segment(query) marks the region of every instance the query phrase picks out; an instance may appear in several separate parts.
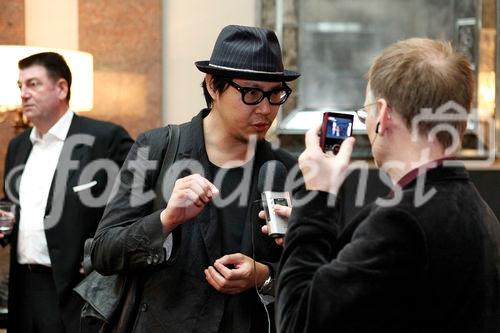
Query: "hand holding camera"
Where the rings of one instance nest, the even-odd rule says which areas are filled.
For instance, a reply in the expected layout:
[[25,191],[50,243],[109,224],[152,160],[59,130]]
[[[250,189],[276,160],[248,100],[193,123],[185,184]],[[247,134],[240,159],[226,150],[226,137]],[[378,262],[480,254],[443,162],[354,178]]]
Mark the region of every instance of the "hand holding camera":
[[323,125],[314,126],[306,132],[305,141],[306,148],[299,158],[299,165],[304,177],[306,189],[322,191],[337,194],[339,189],[345,178],[352,153],[355,141],[354,137],[348,137],[341,140],[336,155],[329,151],[325,152],[319,143],[326,134],[323,130],[320,138],[319,134],[321,129],[325,127],[323,121]]

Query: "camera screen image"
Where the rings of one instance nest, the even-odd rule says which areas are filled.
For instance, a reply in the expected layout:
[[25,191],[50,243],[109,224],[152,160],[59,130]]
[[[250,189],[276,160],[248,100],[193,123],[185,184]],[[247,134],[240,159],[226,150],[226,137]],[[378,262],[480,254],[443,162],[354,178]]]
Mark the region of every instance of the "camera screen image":
[[274,198],[274,204],[276,204],[284,206],[288,206],[287,200],[284,198]]
[[330,116],[328,120],[326,132],[326,138],[344,139],[352,135],[352,119],[340,117],[336,117]]

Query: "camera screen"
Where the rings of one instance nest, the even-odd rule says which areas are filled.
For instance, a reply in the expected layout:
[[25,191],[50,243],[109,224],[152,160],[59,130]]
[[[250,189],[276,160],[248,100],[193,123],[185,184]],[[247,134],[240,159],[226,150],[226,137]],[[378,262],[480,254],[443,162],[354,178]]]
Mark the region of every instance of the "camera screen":
[[274,198],[274,204],[276,204],[284,206],[288,206],[287,200],[284,198]]
[[351,116],[346,116],[345,118],[340,116],[329,116],[326,131],[326,137],[336,139],[344,139],[352,135],[353,120]]

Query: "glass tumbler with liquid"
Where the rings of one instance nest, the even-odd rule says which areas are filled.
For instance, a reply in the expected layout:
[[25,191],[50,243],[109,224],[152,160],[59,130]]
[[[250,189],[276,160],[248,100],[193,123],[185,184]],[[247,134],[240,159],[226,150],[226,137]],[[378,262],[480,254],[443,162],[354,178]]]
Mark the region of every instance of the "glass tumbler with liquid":
[[11,202],[7,202],[3,201],[1,202],[0,203],[0,233],[5,234],[3,235],[8,235],[12,232],[15,221],[15,204]]

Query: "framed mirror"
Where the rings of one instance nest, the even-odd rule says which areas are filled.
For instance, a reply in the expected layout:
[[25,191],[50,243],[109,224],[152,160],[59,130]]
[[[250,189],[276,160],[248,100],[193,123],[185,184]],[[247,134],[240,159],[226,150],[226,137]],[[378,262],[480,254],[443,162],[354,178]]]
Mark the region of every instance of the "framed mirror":
[[[291,22],[296,15],[297,45],[284,44],[285,55],[289,46],[296,49],[298,70],[303,74],[297,84],[297,107],[280,122],[278,132],[282,136],[303,134],[325,111],[352,111],[363,104],[366,84],[366,73],[373,58],[386,47],[396,41],[412,37],[426,37],[450,40],[455,48],[469,57],[475,73],[477,86],[473,108],[461,156],[468,159],[495,159],[495,138],[500,130],[500,123],[495,111],[496,56],[496,16],[497,0],[373,0],[369,2],[360,0],[298,0],[285,2],[290,8],[283,9],[281,22]],[[355,122],[354,134],[359,136],[356,156],[362,158],[371,157],[364,126]],[[497,125],[495,136],[495,121]]]

